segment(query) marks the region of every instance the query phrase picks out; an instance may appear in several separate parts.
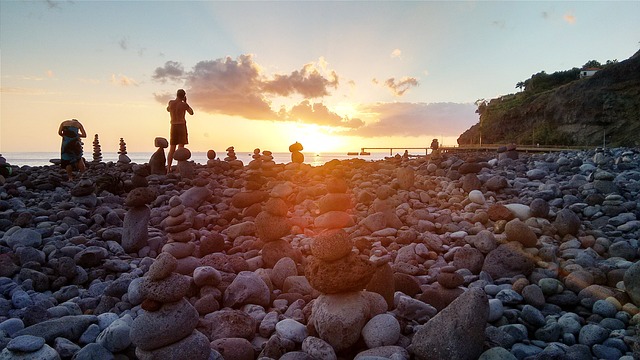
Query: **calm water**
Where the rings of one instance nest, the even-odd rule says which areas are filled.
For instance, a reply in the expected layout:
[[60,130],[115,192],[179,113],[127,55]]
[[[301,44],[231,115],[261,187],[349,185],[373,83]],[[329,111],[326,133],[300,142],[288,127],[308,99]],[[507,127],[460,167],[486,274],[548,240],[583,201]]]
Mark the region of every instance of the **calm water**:
[[[9,152],[1,154],[9,164],[17,166],[38,166],[53,165],[48,161],[51,159],[59,159],[60,155],[59,152]],[[371,155],[365,156],[352,156],[345,153],[304,153],[305,157],[305,163],[315,166],[320,166],[334,159],[342,160],[356,158],[367,160],[379,160],[390,155],[388,152],[374,153],[372,151]],[[129,152],[127,154],[134,163],[142,164],[147,163],[153,153],[151,152]],[[280,153],[273,153],[275,163],[286,163],[291,162],[290,153],[286,152]],[[207,161],[206,152],[193,152],[191,158],[194,162],[205,165]],[[107,152],[102,154],[102,162],[117,161],[118,155],[116,152]],[[237,151],[236,155],[246,166],[252,159],[250,153],[246,152],[241,153]],[[85,157],[88,161],[92,161],[92,155],[85,153]],[[217,157],[221,157],[219,153]]]

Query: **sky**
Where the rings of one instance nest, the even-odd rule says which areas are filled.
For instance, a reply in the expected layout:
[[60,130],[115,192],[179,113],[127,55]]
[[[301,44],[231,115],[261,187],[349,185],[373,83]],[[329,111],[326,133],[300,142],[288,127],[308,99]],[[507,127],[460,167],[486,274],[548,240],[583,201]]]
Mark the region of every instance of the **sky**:
[[187,117],[190,150],[197,151],[215,150],[220,155],[231,145],[238,151],[266,150],[285,151],[298,140],[308,152],[358,151],[363,147],[427,147],[435,137],[444,145],[454,145],[458,136],[479,120],[474,102],[520,91],[514,85],[543,70],[549,73],[583,66],[587,61],[626,60],[640,48],[640,1],[540,2],[502,1],[304,1],[217,2],[203,1],[26,1],[0,0],[0,152],[59,151],[58,125],[71,117],[80,120],[86,130],[85,153],[90,153],[94,134],[98,134],[103,152],[117,152],[120,137],[125,140],[129,152],[154,151],[154,137],[169,137],[169,116],[165,106],[182,87],[195,114]]

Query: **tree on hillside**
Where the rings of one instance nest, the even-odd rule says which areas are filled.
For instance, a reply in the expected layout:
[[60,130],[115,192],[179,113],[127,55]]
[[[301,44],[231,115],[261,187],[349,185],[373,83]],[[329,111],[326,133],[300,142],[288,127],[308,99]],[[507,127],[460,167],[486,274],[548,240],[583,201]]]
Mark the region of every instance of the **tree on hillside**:
[[602,64],[596,60],[591,60],[589,61],[583,65],[582,69],[591,68],[602,68]]
[[517,83],[515,87],[520,89],[522,92],[522,90],[525,86],[525,83],[522,81],[521,81]]

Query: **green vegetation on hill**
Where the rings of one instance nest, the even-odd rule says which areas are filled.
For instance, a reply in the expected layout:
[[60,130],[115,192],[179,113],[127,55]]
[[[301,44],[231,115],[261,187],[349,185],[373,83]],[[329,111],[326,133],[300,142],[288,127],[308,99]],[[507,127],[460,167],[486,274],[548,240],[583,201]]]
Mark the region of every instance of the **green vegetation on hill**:
[[529,79],[517,83],[515,87],[525,90],[487,101],[481,98],[476,103],[480,121],[462,134],[458,140],[458,144],[505,143],[551,145],[571,145],[600,146],[606,136],[607,146],[640,146],[640,51],[626,61],[609,60],[603,65],[594,60],[587,62],[582,68],[601,68],[594,76],[580,79],[580,68],[548,74],[543,71],[533,75]]

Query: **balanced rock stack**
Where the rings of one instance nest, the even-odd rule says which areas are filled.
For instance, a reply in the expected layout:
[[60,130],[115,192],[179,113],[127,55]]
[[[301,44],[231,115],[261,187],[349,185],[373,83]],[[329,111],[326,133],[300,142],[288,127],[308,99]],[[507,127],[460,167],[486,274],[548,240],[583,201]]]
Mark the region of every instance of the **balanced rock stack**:
[[204,360],[208,359],[211,353],[208,338],[195,329],[200,319],[196,309],[184,298],[189,291],[191,282],[188,277],[174,272],[178,266],[178,262],[171,254],[164,252],[157,257],[144,278],[141,289],[145,299],[141,306],[143,310],[139,316],[135,318],[131,327],[130,335],[132,343],[136,346],[136,355],[140,360],[153,359],[175,359]]
[[191,157],[191,153],[189,149],[185,148],[180,148],[175,151],[174,155],[174,159],[177,160],[177,167],[178,171],[183,178],[192,179],[194,176],[194,172],[193,165],[188,161]]
[[226,149],[227,153],[227,156],[224,160],[228,162],[232,161],[237,159],[234,148],[235,147],[231,146]]
[[253,152],[252,159],[254,159],[250,161],[248,165],[250,169],[260,169],[262,164],[262,160],[260,152],[261,152],[259,148],[255,148]]
[[273,171],[276,165],[273,159],[273,155],[271,151],[267,150],[262,151],[261,162],[262,160],[261,167],[264,176],[272,176],[276,175],[273,172]]
[[81,204],[90,207],[95,207],[97,203],[97,197],[95,193],[96,189],[96,186],[92,180],[88,179],[81,179],[76,186],[71,189],[70,193],[72,197],[72,201],[77,204]]
[[120,138],[119,144],[119,148],[118,155],[119,153],[118,161],[116,161],[120,164],[128,164],[132,161],[131,160],[127,155],[126,144],[123,138]]
[[154,141],[154,146],[158,148],[151,157],[149,161],[150,169],[150,173],[156,175],[166,175],[166,156],[163,150],[169,146],[167,139],[162,137],[156,137]]
[[321,232],[313,238],[311,245],[311,256],[305,269],[305,275],[312,287],[322,293],[315,302],[312,311],[312,323],[321,338],[333,346],[336,351],[344,350],[354,345],[360,337],[361,330],[370,318],[386,311],[388,307],[384,298],[376,293],[362,291],[370,281],[376,268],[365,258],[352,251],[352,243],[347,232],[342,228],[353,226],[354,222],[346,211],[351,208],[351,197],[346,193],[347,185],[342,179],[332,179],[327,186],[328,194],[321,198],[319,204],[321,214],[315,221],[315,228]]
[[217,163],[216,156],[217,156],[216,152],[212,149],[211,149],[207,151],[207,165],[208,167],[212,167],[216,165]]
[[507,159],[517,160],[519,156],[519,155],[516,149],[516,145],[514,144],[509,144],[509,145],[498,148],[497,153],[498,151],[498,160],[502,160]]
[[155,199],[156,195],[154,191],[147,187],[139,187],[130,191],[125,201],[125,205],[130,208],[125,215],[124,220],[122,238],[122,247],[128,253],[135,253],[147,245],[149,236],[148,233],[148,226],[150,215],[150,209],[148,205]]
[[262,210],[256,217],[255,221],[257,237],[265,243],[262,252],[262,259],[265,267],[271,268],[284,256],[293,254],[293,249],[290,243],[282,238],[290,234],[291,226],[289,219],[287,218],[288,206],[282,198],[278,197],[272,192],[271,196],[266,202]]
[[93,142],[93,162],[101,162],[102,160],[101,146],[99,142],[98,134],[95,134]]
[[304,154],[301,153],[302,149],[303,151],[303,146],[299,142],[295,142],[295,143],[289,146],[289,150],[291,153],[291,161],[294,163],[303,163],[304,161]]
[[233,146],[231,146],[226,149],[227,153],[227,158],[226,156],[224,160],[230,164],[232,168],[237,169],[242,169],[244,166],[243,162],[237,158],[235,151]]
[[133,164],[132,168],[133,174],[131,180],[130,180],[132,188],[145,187],[149,186],[147,178],[150,174],[149,173],[149,167],[143,165],[137,164]]
[[177,271],[182,274],[187,274],[192,272],[197,265],[197,259],[193,255],[195,248],[195,244],[191,241],[195,239],[195,235],[192,230],[193,222],[192,220],[194,216],[193,210],[185,205],[179,196],[173,196],[169,201],[170,210],[168,216],[163,222],[168,239],[167,243],[163,246],[162,251],[169,253],[177,260],[178,267]]

